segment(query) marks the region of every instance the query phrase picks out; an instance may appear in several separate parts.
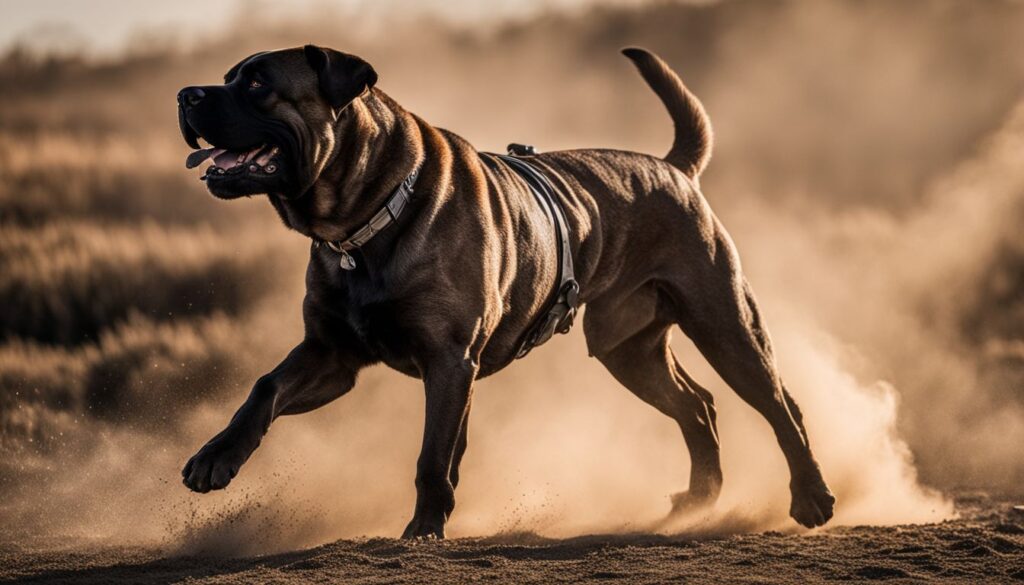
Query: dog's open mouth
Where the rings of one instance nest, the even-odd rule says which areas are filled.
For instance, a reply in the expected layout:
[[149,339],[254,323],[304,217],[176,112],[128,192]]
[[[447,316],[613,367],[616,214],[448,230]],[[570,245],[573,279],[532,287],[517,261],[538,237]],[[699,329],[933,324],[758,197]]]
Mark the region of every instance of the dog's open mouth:
[[246,151],[235,151],[214,147],[198,149],[191,153],[186,160],[186,167],[192,169],[210,160],[213,164],[206,171],[205,175],[200,179],[205,180],[214,177],[243,174],[247,173],[253,175],[274,175],[279,169],[278,155],[280,150],[277,146],[269,144],[263,144]]

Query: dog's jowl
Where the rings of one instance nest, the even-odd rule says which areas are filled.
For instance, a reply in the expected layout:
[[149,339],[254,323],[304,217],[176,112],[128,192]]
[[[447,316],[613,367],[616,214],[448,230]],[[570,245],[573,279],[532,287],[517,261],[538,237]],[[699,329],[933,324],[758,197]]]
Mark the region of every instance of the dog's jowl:
[[[377,72],[361,58],[329,49],[310,46],[253,55],[230,69],[221,85],[185,87],[178,95],[179,122],[185,141],[195,150],[186,161],[190,168],[210,162],[202,177],[213,195],[226,199],[265,193],[286,226],[311,238],[303,312],[306,336],[276,368],[259,379],[228,425],[189,460],[183,471],[185,485],[201,493],[226,487],[279,416],[311,411],[351,391],[362,368],[380,362],[424,381],[427,415],[416,475],[417,500],[405,537],[442,537],[455,503],[474,381],[499,371],[514,359],[560,302],[587,306],[582,325],[590,352],[631,392],[678,423],[693,462],[689,489],[674,498],[674,512],[713,504],[723,484],[714,400],[686,371],[669,347],[669,329],[676,324],[690,337],[721,377],[771,424],[791,470],[791,517],[807,527],[822,525],[832,517],[834,500],[813,457],[801,415],[778,373],[770,339],[732,242],[699,191],[698,180],[711,155],[711,126],[701,104],[659,58],[638,48],[623,51],[664,103],[675,125],[675,141],[665,158],[614,150],[576,150],[524,155],[521,160],[553,186],[548,208],[514,161],[479,153],[459,135],[434,127],[401,107],[376,86]],[[565,296],[566,253],[578,288]],[[555,229],[552,211],[564,214],[564,231]]]

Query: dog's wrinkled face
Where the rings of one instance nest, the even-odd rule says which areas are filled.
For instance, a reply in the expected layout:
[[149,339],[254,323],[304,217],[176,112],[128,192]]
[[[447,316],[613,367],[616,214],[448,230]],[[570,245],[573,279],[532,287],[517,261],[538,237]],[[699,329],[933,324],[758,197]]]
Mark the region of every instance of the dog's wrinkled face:
[[178,94],[179,125],[185,140],[195,150],[185,161],[189,169],[211,161],[203,177],[211,193],[225,199],[254,194],[270,193],[287,198],[298,198],[313,185],[334,151],[338,116],[352,102],[375,84],[377,75],[369,64],[355,56],[309,45],[305,47],[254,54],[228,70],[223,85],[185,87]]

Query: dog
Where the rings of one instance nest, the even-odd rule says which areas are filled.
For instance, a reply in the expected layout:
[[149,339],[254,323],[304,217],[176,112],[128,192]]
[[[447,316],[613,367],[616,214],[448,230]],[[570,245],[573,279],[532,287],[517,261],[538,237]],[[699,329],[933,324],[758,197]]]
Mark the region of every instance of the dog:
[[[178,95],[178,117],[184,139],[193,149],[186,166],[213,161],[203,177],[210,192],[223,200],[264,193],[286,226],[312,239],[303,306],[305,337],[276,368],[259,379],[228,425],[189,460],[183,470],[184,485],[199,493],[226,488],[277,417],[315,410],[351,391],[362,368],[380,362],[424,382],[426,418],[415,483],[418,498],[404,538],[442,538],[455,503],[474,382],[501,370],[520,354],[524,337],[547,310],[560,274],[558,234],[525,179],[509,166],[479,152],[461,137],[410,114],[376,86],[377,72],[361,57],[309,45],[252,55],[231,68],[220,85],[185,87]],[[835,502],[811,450],[801,414],[777,370],[770,338],[732,241],[699,190],[699,178],[712,153],[712,130],[703,106],[660,58],[640,48],[623,50],[666,107],[675,127],[674,142],[665,158],[609,149],[559,150],[529,157],[532,165],[561,186],[558,203],[565,215],[588,351],[628,390],[679,424],[693,466],[688,490],[673,497],[673,512],[701,509],[715,502],[723,485],[714,397],[688,374],[669,347],[670,328],[677,324],[729,386],[771,424],[792,476],[790,516],[805,527],[821,526],[831,518]]]

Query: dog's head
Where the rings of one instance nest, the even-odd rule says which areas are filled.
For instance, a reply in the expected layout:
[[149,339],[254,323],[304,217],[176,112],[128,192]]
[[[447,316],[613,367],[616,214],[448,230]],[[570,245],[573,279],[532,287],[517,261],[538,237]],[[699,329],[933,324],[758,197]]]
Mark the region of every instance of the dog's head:
[[286,198],[295,198],[306,192],[317,180],[335,147],[337,119],[352,102],[374,86],[378,77],[370,65],[358,57],[329,49],[309,46],[255,54],[238,63],[226,73],[223,85],[185,87],[178,94],[179,125],[185,141],[195,150],[187,159],[186,166],[192,169],[208,160],[212,162],[203,177],[212,195],[226,199],[252,194],[271,193]]

